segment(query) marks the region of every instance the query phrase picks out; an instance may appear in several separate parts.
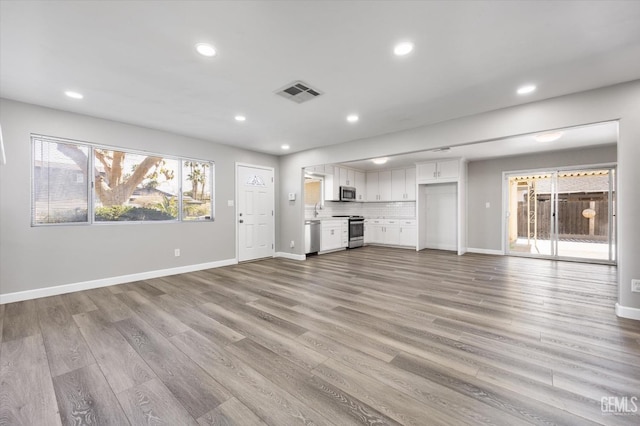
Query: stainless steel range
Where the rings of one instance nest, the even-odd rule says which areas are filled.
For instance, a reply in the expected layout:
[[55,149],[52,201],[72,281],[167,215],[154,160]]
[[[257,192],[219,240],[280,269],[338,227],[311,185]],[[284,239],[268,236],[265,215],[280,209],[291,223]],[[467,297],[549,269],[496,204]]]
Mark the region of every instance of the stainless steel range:
[[337,215],[332,217],[348,218],[349,226],[349,230],[348,235],[349,241],[348,248],[352,249],[353,248],[362,247],[364,244],[364,216],[344,215]]

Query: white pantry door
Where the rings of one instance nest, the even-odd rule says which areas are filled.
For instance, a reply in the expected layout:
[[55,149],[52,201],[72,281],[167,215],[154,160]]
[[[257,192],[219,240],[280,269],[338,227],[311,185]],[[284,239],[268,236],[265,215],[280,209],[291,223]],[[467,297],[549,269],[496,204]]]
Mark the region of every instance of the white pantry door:
[[245,261],[274,256],[274,169],[254,166],[237,165],[237,199],[238,243],[238,261]]

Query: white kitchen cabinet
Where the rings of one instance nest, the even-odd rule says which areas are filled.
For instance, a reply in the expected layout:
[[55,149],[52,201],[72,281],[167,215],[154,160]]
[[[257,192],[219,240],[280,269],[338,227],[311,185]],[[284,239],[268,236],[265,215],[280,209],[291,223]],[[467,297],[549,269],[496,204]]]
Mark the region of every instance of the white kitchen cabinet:
[[396,170],[392,170],[392,201],[403,201],[405,197],[405,169],[398,169]]
[[381,171],[379,172],[368,172],[366,175],[367,201],[392,201],[392,190],[391,171]]
[[325,175],[324,180],[324,195],[325,201],[339,201],[339,184],[338,180],[335,176],[331,175]]
[[400,220],[399,226],[400,230],[399,235],[399,245],[404,246],[410,246],[415,248],[417,243],[417,227],[416,220]]
[[335,169],[334,165],[333,165],[328,164],[324,165],[324,171],[325,175],[334,175],[335,173]]
[[356,201],[365,201],[366,187],[366,181],[364,172],[361,172],[351,169],[334,165],[324,165],[325,200],[330,201],[340,201],[340,186],[356,187]]
[[392,199],[391,192],[392,187],[391,178],[391,171],[379,171],[379,182],[378,180],[379,189],[380,201],[389,201]]
[[364,237],[365,239],[365,243],[378,244],[383,244],[384,242],[383,226],[384,220],[382,219],[370,219],[365,222],[365,233]]
[[405,200],[414,201],[416,200],[416,167],[413,167],[405,169],[405,190],[407,195]]
[[321,220],[321,241],[320,248],[321,252],[331,251],[347,247],[348,243],[348,220]]
[[355,187],[356,189],[357,201],[366,201],[366,177],[365,172],[355,171]]
[[417,165],[417,179],[418,183],[450,182],[458,181],[459,174],[460,160],[456,159],[452,160],[446,160],[434,162],[422,163]]
[[400,228],[398,220],[385,220],[383,227],[383,244],[392,245],[399,245],[400,239]]
[[307,167],[305,169],[306,172],[314,174],[324,174],[325,172],[325,165],[317,165],[313,166]]
[[379,172],[366,172],[366,201],[379,201]]
[[364,244],[370,244],[372,241],[372,234],[373,236],[371,229],[372,229],[371,220],[369,219],[365,219],[364,223],[363,234],[363,240]]
[[416,168],[412,166],[412,168],[391,170],[392,193],[391,201],[415,201],[416,172]]
[[416,220],[384,219],[367,219],[365,222],[365,230],[364,234],[365,244],[374,244],[416,247]]
[[340,186],[344,186],[355,187],[355,170],[349,169],[342,167],[335,167],[338,169],[340,178],[339,183],[340,181]]
[[348,220],[345,220],[341,221],[341,247],[346,249],[349,245],[349,225]]

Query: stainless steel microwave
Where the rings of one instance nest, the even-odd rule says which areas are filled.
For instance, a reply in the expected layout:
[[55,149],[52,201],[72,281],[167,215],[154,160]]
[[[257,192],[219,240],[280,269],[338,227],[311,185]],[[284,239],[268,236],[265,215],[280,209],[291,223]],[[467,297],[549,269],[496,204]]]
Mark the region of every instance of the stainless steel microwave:
[[356,188],[352,187],[342,186],[340,186],[340,201],[356,201]]

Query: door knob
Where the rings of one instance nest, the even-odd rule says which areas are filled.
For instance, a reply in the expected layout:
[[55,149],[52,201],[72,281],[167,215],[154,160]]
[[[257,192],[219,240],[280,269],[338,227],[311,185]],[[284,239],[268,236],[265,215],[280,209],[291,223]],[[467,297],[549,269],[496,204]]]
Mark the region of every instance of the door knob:
[[239,224],[240,222],[242,225],[243,221],[244,220],[239,220]]

